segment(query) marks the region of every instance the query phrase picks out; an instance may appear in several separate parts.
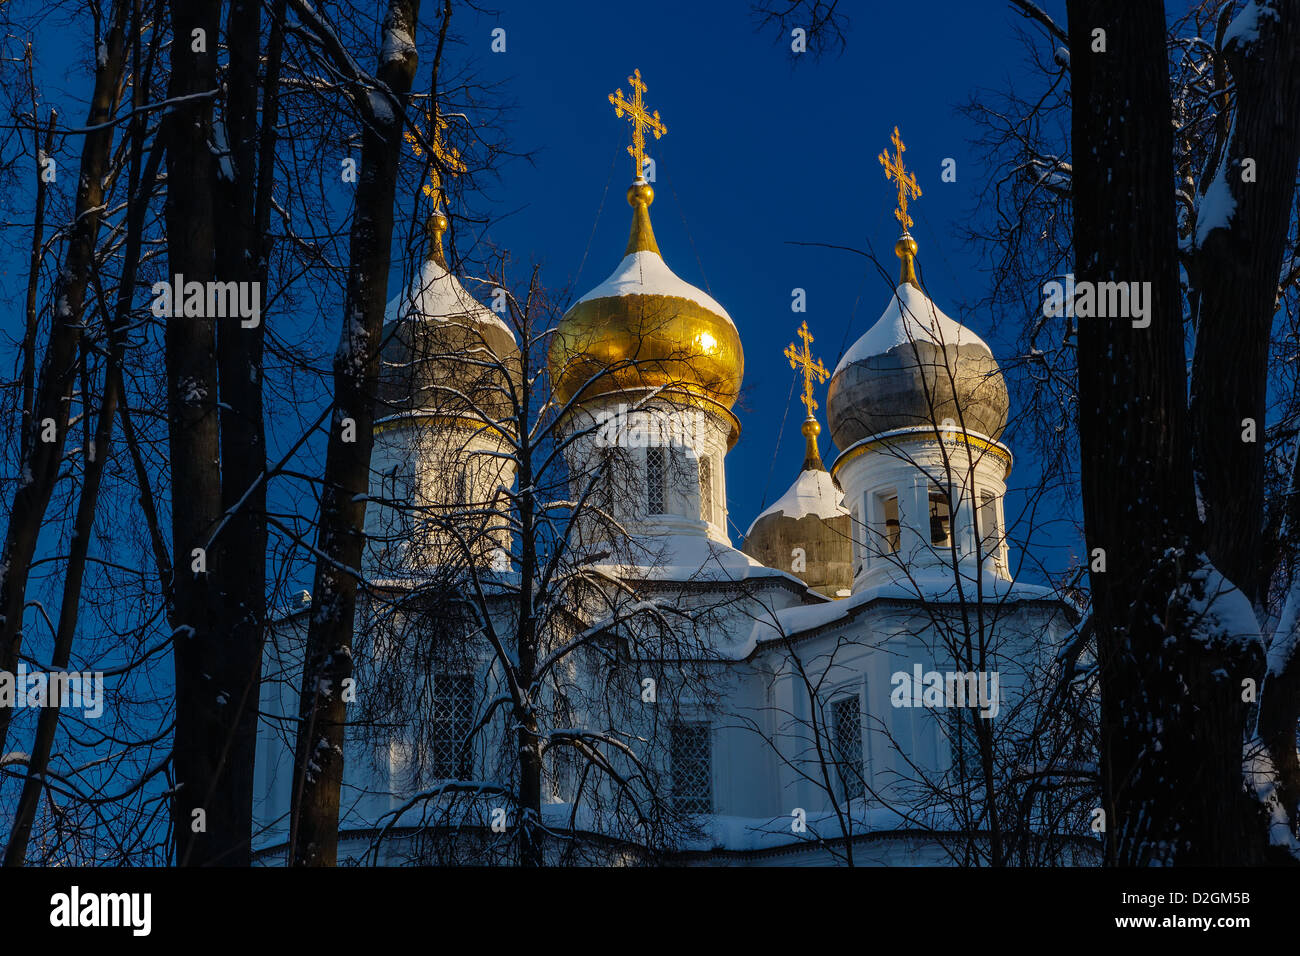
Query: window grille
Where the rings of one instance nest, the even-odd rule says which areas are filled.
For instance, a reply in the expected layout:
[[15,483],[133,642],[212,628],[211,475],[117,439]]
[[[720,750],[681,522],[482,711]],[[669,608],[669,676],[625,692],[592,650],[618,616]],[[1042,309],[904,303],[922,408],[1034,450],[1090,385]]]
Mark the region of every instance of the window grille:
[[861,709],[859,696],[855,694],[833,701],[831,705],[831,717],[833,740],[833,751],[840,787],[841,798],[851,800],[863,796],[865,788],[863,761]]
[[646,450],[646,493],[647,513],[651,515],[663,514],[667,511],[665,506],[667,470],[667,456],[666,449],[662,447],[651,447]]
[[672,726],[670,751],[673,807],[679,812],[697,814],[711,813],[712,808],[711,779],[711,738],[709,725],[705,723],[679,723]]
[[472,776],[470,737],[474,714],[474,679],[472,675],[436,673],[433,677],[433,736],[432,773],[434,778],[465,780]]

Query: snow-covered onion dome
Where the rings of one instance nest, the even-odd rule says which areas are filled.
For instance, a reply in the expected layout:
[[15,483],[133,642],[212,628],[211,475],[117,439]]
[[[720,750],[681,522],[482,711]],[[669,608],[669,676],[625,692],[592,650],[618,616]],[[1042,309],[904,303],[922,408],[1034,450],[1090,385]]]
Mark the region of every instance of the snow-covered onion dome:
[[648,211],[655,195],[652,186],[640,179],[628,189],[628,200],[634,212],[631,232],[623,260],[609,278],[581,298],[562,318],[552,338],[548,359],[556,402],[564,403],[577,396],[584,401],[603,394],[661,388],[668,392],[714,402],[729,410],[739,393],[744,363],[739,334],[729,315],[712,297],[676,276],[664,261],[655,240]]
[[442,212],[435,212],[428,222],[429,252],[409,287],[389,302],[383,331],[377,417],[377,424],[390,424],[413,416],[497,421],[511,414],[511,382],[519,378],[519,349],[514,335],[506,322],[475,299],[448,270],[441,241],[448,224]]
[[894,248],[903,265],[894,297],[880,319],[846,352],[833,373],[826,406],[833,440],[842,452],[866,437],[900,429],[943,425],[948,419],[955,428],[997,439],[1006,425],[1009,403],[1005,382],[989,347],[980,337],[943,313],[918,286],[914,264],[918,243],[909,235],[902,236]]
[[802,428],[807,444],[805,460],[798,478],[785,494],[756,518],[746,533],[741,550],[767,566],[789,571],[799,577],[811,588],[829,597],[836,598],[849,596],[853,579],[850,513],[843,505],[843,495],[836,481],[826,470],[818,450],[819,423],[810,414]]

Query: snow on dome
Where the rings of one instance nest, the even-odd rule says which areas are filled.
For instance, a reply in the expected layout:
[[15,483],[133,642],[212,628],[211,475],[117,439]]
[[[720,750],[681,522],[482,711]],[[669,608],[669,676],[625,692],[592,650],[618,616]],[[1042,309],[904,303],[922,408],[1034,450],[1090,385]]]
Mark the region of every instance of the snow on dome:
[[996,439],[1005,428],[1010,404],[1005,382],[989,347],[979,336],[942,312],[920,289],[907,280],[900,283],[883,315],[843,356],[832,375],[827,398],[828,417],[833,441],[842,452],[867,437],[902,429],[941,427],[949,421],[970,431]]
[[944,313],[919,289],[905,281],[899,285],[889,305],[876,323],[854,343],[841,359],[833,374],[838,374],[850,365],[875,356],[883,355],[895,347],[913,342],[925,342],[938,346],[980,346],[989,351],[987,344],[976,334]]
[[757,516],[746,531],[747,538],[760,520],[769,515],[782,515],[796,519],[811,515],[824,519],[850,515],[848,510],[842,506],[843,496],[829,473],[823,470],[804,470],[780,499]]
[[376,399],[378,420],[433,410],[444,416],[479,419],[488,414],[493,420],[506,419],[511,413],[511,381],[519,380],[519,347],[513,331],[502,319],[471,295],[434,255],[425,259],[409,286],[387,303],[382,338],[380,378]]
[[390,322],[409,317],[418,317],[427,319],[471,317],[476,321],[494,325],[514,337],[510,328],[502,318],[487,308],[466,290],[457,278],[432,258],[426,258],[407,288],[389,300],[385,312],[385,321]]
[[663,389],[674,395],[690,394],[730,409],[739,394],[745,361],[738,331],[727,311],[713,298],[674,274],[660,254],[648,213],[654,189],[641,180],[630,187],[627,195],[634,214],[629,239],[618,267],[606,280],[583,296],[562,316],[551,339],[548,360],[556,403],[563,404],[581,393],[585,402],[606,394]]
[[579,303],[595,299],[636,295],[660,295],[686,299],[724,318],[734,327],[734,323],[724,308],[706,293],[676,276],[658,253],[643,249],[626,255],[614,272],[603,282],[580,298]]

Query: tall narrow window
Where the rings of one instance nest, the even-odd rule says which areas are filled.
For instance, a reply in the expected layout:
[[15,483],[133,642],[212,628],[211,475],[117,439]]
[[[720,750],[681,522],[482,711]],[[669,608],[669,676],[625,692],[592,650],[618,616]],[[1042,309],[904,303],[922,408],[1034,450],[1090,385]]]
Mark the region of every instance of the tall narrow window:
[[[596,476],[591,498],[595,507],[608,512],[613,512],[621,494],[627,494],[628,480],[627,453],[619,449],[607,447],[600,449],[598,466],[599,472]],[[585,491],[588,477],[584,475],[577,487]]]
[[862,796],[865,791],[862,745],[862,726],[860,701],[857,693],[833,701],[831,705],[831,720],[833,740],[833,752],[842,800],[851,800]]
[[882,500],[882,511],[884,518],[884,526],[883,545],[886,552],[894,553],[899,550],[900,542],[899,502],[897,494],[889,494]]
[[473,725],[474,707],[474,679],[472,675],[435,673],[433,677],[433,736],[432,773],[435,779],[470,779],[472,772],[470,732]]
[[405,539],[411,535],[413,526],[414,468],[409,463],[399,462],[382,472],[381,483],[381,495],[391,515],[389,527],[390,533],[398,539]]
[[[573,748],[566,746],[553,746],[548,749],[551,756],[551,797],[557,801],[563,799],[570,777],[576,767],[576,754]],[[575,723],[573,708],[567,694],[557,692],[554,705],[556,726],[563,728],[573,727]]]
[[955,707],[950,710],[948,733],[953,772],[962,780],[969,781],[980,780],[982,773],[982,765],[978,742],[974,726],[974,720],[981,719],[976,716],[977,711],[966,708]]
[[667,451],[663,446],[649,447],[646,452],[646,493],[647,513],[651,515],[666,513],[666,485],[668,469]]
[[386,503],[390,503],[396,500],[397,494],[397,476],[400,468],[400,464],[395,464],[381,472],[380,494]]
[[705,455],[699,458],[700,517],[702,521],[714,523],[713,461],[710,456]]
[[981,543],[981,549],[984,555],[997,554],[999,550],[1001,534],[997,519],[997,499],[991,492],[981,492],[978,519],[980,527]]
[[932,485],[929,494],[930,535],[932,544],[936,546],[946,547],[951,545],[951,532],[950,521],[951,517],[950,502],[947,494]]
[[456,501],[452,504],[462,505],[467,504],[470,499],[470,485],[468,473],[465,469],[460,469],[457,475],[457,496]]
[[672,780],[672,798],[674,807],[678,812],[699,814],[710,813],[712,809],[711,776],[711,741],[710,728],[707,723],[691,722],[674,723],[671,729],[670,754],[670,769]]
[[[861,562],[865,549],[862,542],[863,530],[859,506],[856,502],[850,509],[850,530],[852,545],[852,555],[855,563]],[[858,569],[855,565],[855,574]]]

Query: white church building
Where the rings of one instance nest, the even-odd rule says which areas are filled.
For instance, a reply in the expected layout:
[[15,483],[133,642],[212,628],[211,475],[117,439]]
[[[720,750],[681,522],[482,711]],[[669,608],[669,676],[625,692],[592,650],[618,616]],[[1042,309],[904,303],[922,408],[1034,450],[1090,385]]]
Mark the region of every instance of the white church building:
[[[670,270],[651,229],[652,184],[638,178],[627,192],[633,220],[628,245],[613,274],[567,310],[550,338],[546,377],[572,500],[599,501],[599,520],[576,519],[571,532],[586,550],[564,572],[611,582],[605,602],[584,598],[563,611],[580,649],[551,665],[545,684],[548,739],[570,744],[545,765],[541,823],[558,858],[580,839],[597,848],[581,860],[702,865],[897,865],[1091,861],[1092,845],[1068,811],[1014,783],[1045,760],[1040,734],[1056,653],[1076,622],[1076,610],[1052,590],[1015,581],[1004,506],[1014,455],[1000,440],[1010,410],[1006,384],[986,342],[942,311],[920,287],[898,142],[889,172],[900,181],[899,281],[877,320],[829,371],[813,359],[806,322],[787,354],[803,378],[805,461],[787,492],[752,521],[738,544],[729,533],[727,454],[741,438],[734,406],[745,370],[740,330],[723,305]],[[472,297],[446,265],[440,212],[434,216],[429,256],[410,288],[390,305],[367,525],[372,537],[370,622],[432,635],[449,604],[416,599],[442,554],[457,547],[474,582],[464,602],[509,625],[519,595],[517,526],[485,506],[518,482],[500,427],[485,427],[503,383],[472,357],[488,353],[503,376],[521,365],[515,327]],[[512,772],[499,657],[488,642],[466,639],[455,660],[430,652],[427,671],[383,678],[386,689],[408,681],[419,728],[368,728],[347,751],[339,863],[481,862],[510,820],[493,782]],[[282,862],[289,827],[303,636],[311,606],[306,594],[278,625],[266,650],[256,788],[259,860]],[[479,522],[470,546],[444,523],[419,520],[442,508]],[[822,459],[815,386],[829,377],[826,413],[836,456]],[[419,360],[430,339],[437,355],[467,354],[461,369]],[[406,640],[380,637],[367,643],[377,658]],[[616,526],[622,542],[601,541]]]

